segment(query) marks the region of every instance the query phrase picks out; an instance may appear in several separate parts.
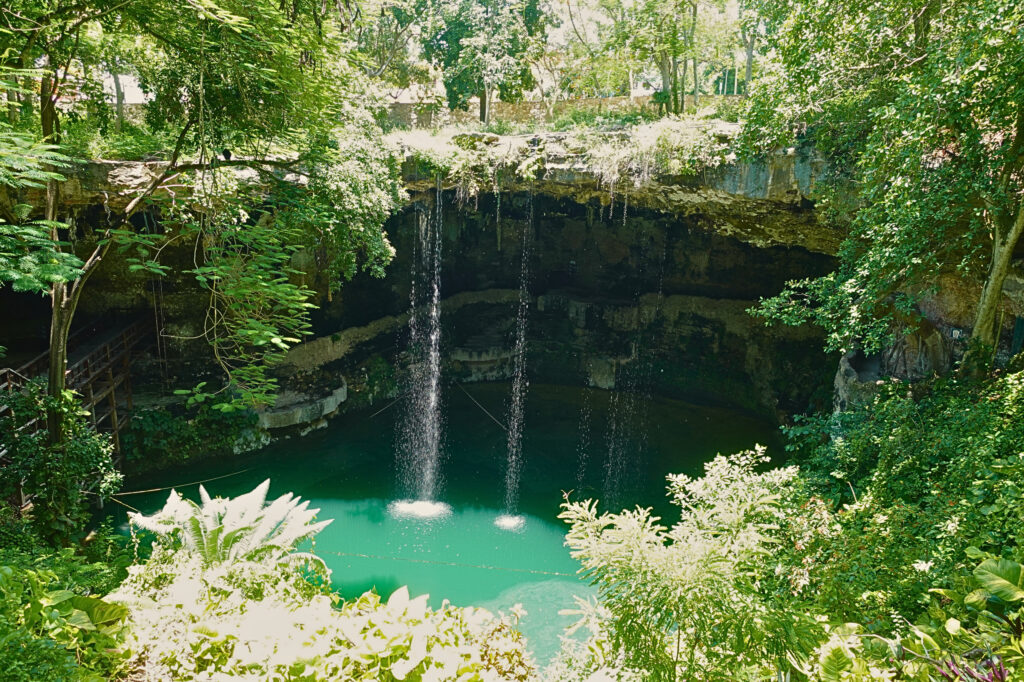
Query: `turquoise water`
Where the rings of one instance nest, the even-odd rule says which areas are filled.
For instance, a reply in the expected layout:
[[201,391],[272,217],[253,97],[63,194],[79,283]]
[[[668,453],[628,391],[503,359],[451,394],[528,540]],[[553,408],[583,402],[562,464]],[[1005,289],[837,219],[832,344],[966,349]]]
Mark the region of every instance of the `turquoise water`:
[[[574,606],[573,595],[588,596],[593,590],[575,574],[578,567],[563,544],[564,528],[557,517],[564,490],[575,499],[614,497],[621,506],[654,506],[671,521],[671,507],[665,503],[664,476],[668,473],[699,474],[703,463],[719,452],[733,452],[762,442],[779,453],[777,430],[768,422],[726,410],[701,407],[667,399],[625,400],[603,391],[553,386],[531,386],[526,403],[520,512],[526,520],[520,531],[499,530],[493,522],[503,512],[506,433],[483,409],[502,420],[510,384],[497,383],[448,388],[445,395],[445,440],[441,499],[452,507],[451,515],[431,520],[397,518],[387,511],[397,491],[394,455],[395,424],[399,404],[375,415],[376,410],[345,415],[332,421],[329,427],[301,439],[285,440],[255,454],[193,464],[127,483],[126,491],[177,484],[184,495],[197,499],[197,486],[179,484],[226,475],[205,485],[212,495],[233,496],[249,490],[266,478],[271,478],[271,498],[290,491],[311,500],[320,517],[336,520],[318,536],[315,548],[332,569],[334,585],[347,598],[374,587],[382,596],[405,584],[413,595],[428,593],[434,607],[447,598],[452,604],[482,606],[498,613],[521,603],[528,614],[520,624],[536,657],[544,662],[558,649],[558,634],[574,620],[557,612]],[[160,507],[168,493],[164,492],[122,498],[147,513]],[[608,471],[609,452],[616,461]]]

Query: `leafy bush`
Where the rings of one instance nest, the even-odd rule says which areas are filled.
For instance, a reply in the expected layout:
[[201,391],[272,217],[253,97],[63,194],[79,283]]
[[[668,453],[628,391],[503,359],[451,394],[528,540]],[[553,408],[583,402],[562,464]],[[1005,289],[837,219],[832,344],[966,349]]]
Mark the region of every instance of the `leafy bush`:
[[173,489],[163,509],[150,517],[130,511],[129,519],[133,527],[156,534],[159,543],[169,551],[181,551],[198,556],[204,566],[233,561],[266,561],[277,564],[287,558],[298,557],[320,561],[308,553],[297,554],[293,551],[303,541],[310,539],[333,520],[313,523],[317,510],[308,510],[308,504],[288,493],[264,506],[270,483],[268,478],[251,492],[233,499],[211,498],[203,486],[199,486],[201,505],[183,498]]
[[[835,512],[823,501],[808,494],[794,467],[759,474],[754,468],[759,458],[747,453],[710,462],[702,479],[669,476],[673,500],[682,508],[681,521],[667,531],[647,509],[598,516],[593,502],[564,505],[563,517],[573,525],[567,541],[599,589],[599,604],[582,604],[580,626],[590,629],[590,639],[582,645],[568,640],[547,675],[554,680],[587,680],[596,671],[618,679],[763,680],[772,677],[831,682],[871,680],[977,680],[1005,682],[1024,671],[1024,573],[1018,544],[1010,543],[987,552],[969,545],[957,555],[949,544],[921,529],[934,522],[938,513],[918,510],[898,499],[885,508],[869,497]],[[934,559],[912,559],[928,546]]]
[[773,566],[769,553],[781,540],[786,508],[782,503],[796,490],[797,470],[793,467],[758,473],[754,468],[768,460],[763,449],[717,458],[706,465],[704,478],[694,480],[682,475],[669,477],[670,496],[681,511],[681,519],[668,530],[648,509],[598,514],[595,502],[564,503],[561,518],[571,525],[566,541],[599,591],[601,605],[609,612],[600,629],[610,651],[628,668],[648,680],[696,680],[751,679],[789,668],[788,659],[808,655],[817,644],[818,627],[814,619],[790,608],[785,597],[768,589]]
[[27,551],[11,549],[0,549],[0,564],[18,570],[42,572],[51,577],[51,583],[54,589],[69,590],[81,595],[102,595],[114,590],[127,575],[127,567],[131,562],[131,557],[124,548],[98,556],[90,556],[68,548],[53,552],[45,551],[41,553],[37,547],[34,551]]
[[479,610],[447,606],[435,611],[427,607],[425,595],[412,600],[403,587],[384,604],[371,592],[345,604],[327,589],[326,567],[312,556],[293,552],[299,543],[315,534],[326,522],[312,523],[313,511],[288,494],[264,507],[268,482],[236,500],[211,499],[203,493],[202,506],[183,500],[173,492],[165,509],[151,517],[132,516],[133,525],[158,533],[152,556],[145,564],[131,567],[129,577],[111,598],[130,607],[134,659],[154,679],[200,680],[225,678],[259,680],[527,680],[534,672],[521,636],[509,622]]
[[[46,542],[64,546],[83,534],[89,515],[89,504],[96,499],[106,499],[120,486],[121,478],[112,461],[113,447],[109,436],[94,431],[86,421],[86,415],[70,390],[58,399],[47,396],[41,383],[31,381],[23,393],[13,394],[9,401],[13,414],[0,420],[0,441],[7,449],[10,462],[0,468],[0,499],[11,499],[22,493],[31,501],[30,520],[35,533]],[[48,408],[62,413],[64,437],[59,444],[51,445],[46,431],[22,427],[34,420],[44,419]]]
[[868,633],[860,625],[852,623],[833,628],[830,637],[819,650],[817,660],[803,671],[813,679],[835,680],[901,679],[926,681],[935,679],[1007,682],[1024,670],[1024,569],[1017,561],[989,558],[976,566],[966,585],[970,592],[966,594],[948,589],[932,589],[942,600],[932,599],[925,617],[914,625],[904,624],[904,633],[890,638],[884,638]]
[[139,410],[134,412],[128,428],[121,433],[120,437],[126,460],[136,470],[164,467],[171,464],[187,462],[200,457],[231,453],[239,440],[256,428],[258,419],[252,411],[223,411],[215,409],[205,402],[177,415],[165,409]]
[[578,128],[618,129],[658,120],[662,117],[656,108],[637,107],[629,109],[602,112],[594,108],[576,108],[563,112],[551,122],[550,129],[557,131],[565,131]]
[[0,564],[0,643],[0,663],[4,664],[4,679],[13,681],[62,680],[96,680],[109,679],[121,670],[126,659],[126,653],[121,647],[126,609],[97,597],[68,589],[67,578],[51,570],[34,570]]
[[149,160],[166,159],[174,147],[175,141],[173,134],[165,130],[153,132],[146,127],[126,121],[122,131],[117,133],[97,117],[71,117],[66,125],[63,136],[63,145],[70,155],[84,159],[137,160]]
[[1014,373],[981,384],[954,378],[940,381],[929,387],[917,386],[918,398],[908,394],[907,384],[888,384],[874,402],[851,413],[808,419],[790,434],[808,451],[807,476],[817,493],[850,503],[836,517],[842,532],[803,547],[801,561],[814,568],[811,587],[824,611],[838,618],[857,619],[874,631],[892,631],[891,613],[899,612],[912,621],[927,608],[929,586],[955,580],[971,571],[970,549],[1004,556],[1008,548],[1024,546],[1024,527],[1021,523],[1021,496],[1024,489],[1024,374]]

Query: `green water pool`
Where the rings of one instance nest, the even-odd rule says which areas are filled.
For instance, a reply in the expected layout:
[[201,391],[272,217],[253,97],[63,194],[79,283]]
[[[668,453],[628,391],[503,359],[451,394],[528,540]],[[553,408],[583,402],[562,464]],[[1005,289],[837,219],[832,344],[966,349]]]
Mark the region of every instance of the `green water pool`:
[[[400,403],[382,412],[351,413],[331,421],[329,427],[299,439],[283,440],[255,454],[205,461],[127,482],[126,491],[171,485],[222,476],[205,484],[211,495],[232,496],[248,491],[266,478],[271,478],[271,498],[290,491],[312,501],[321,518],[335,519],[317,538],[315,550],[332,569],[334,585],[347,598],[374,587],[382,596],[405,584],[413,595],[427,593],[435,607],[447,598],[452,604],[482,606],[498,613],[520,603],[528,613],[520,624],[536,657],[543,663],[559,648],[558,634],[574,620],[558,611],[573,608],[575,595],[587,597],[593,590],[575,574],[578,567],[563,543],[564,529],[557,516],[564,492],[578,498],[615,498],[617,506],[652,505],[671,521],[671,507],[665,503],[664,476],[669,473],[699,474],[703,463],[719,452],[733,452],[761,443],[780,454],[776,427],[767,421],[723,409],[702,407],[667,399],[616,396],[606,391],[556,386],[531,385],[526,403],[519,513],[526,519],[520,531],[501,530],[493,522],[503,512],[506,433],[485,411],[501,420],[511,387],[506,382],[448,388],[444,396],[444,455],[440,499],[452,506],[450,515],[430,520],[397,518],[387,508],[396,497],[395,428]],[[122,498],[147,513],[161,507],[167,492]],[[197,500],[197,485],[179,486],[180,493]]]

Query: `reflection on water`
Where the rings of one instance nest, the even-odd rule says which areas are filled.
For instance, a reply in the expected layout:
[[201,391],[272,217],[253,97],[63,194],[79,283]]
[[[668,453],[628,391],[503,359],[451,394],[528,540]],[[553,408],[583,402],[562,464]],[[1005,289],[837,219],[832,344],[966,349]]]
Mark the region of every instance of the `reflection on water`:
[[[527,411],[519,516],[497,522],[503,513],[507,435],[459,390],[446,395],[448,456],[444,473],[447,483],[442,507],[425,509],[395,504],[394,423],[400,415],[385,412],[371,419],[368,413],[346,415],[333,421],[330,427],[299,440],[286,440],[256,454],[194,464],[128,483],[125,489],[142,489],[247,471],[205,484],[211,495],[235,496],[251,489],[269,476],[272,498],[290,491],[310,500],[320,517],[336,519],[317,537],[315,549],[333,571],[334,586],[347,598],[372,588],[386,596],[403,584],[414,594],[430,593],[430,603],[437,608],[446,599],[455,605],[472,605],[505,612],[520,602],[528,613],[521,625],[537,657],[545,662],[558,647],[558,633],[573,620],[557,611],[574,607],[573,595],[589,595],[592,590],[575,576],[578,566],[563,544],[565,529],[556,517],[565,490],[574,498],[600,497],[605,472],[598,466],[581,471],[580,460],[600,461],[609,446],[604,440],[609,413],[608,392],[549,386],[532,386]],[[705,408],[654,398],[643,409],[646,442],[643,466],[629,459],[629,443],[624,444],[631,482],[619,492],[624,505],[654,505],[672,522],[664,491],[666,473],[699,474],[702,464],[717,453],[750,448],[754,442],[778,445],[773,425],[726,410]],[[508,396],[509,384],[468,385],[467,389],[488,411],[498,412]],[[166,493],[133,497],[130,502],[144,511],[154,511],[166,498]],[[591,430],[581,445],[581,413]],[[184,495],[197,499],[197,486],[180,488]]]

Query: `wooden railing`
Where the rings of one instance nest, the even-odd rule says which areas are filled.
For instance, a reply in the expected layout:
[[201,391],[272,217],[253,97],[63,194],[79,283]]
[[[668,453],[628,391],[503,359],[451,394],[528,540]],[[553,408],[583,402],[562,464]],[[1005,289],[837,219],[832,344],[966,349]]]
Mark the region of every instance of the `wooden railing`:
[[[141,319],[124,328],[104,342],[67,366],[66,373],[66,387],[81,394],[83,408],[90,414],[89,419],[95,430],[112,432],[116,453],[121,453],[119,434],[129,420],[128,412],[132,407],[131,378],[131,352],[142,344],[150,333],[150,323]],[[15,370],[10,368],[0,369],[0,417],[8,416],[10,408],[2,394],[20,392],[30,379],[46,374],[48,370],[48,353],[43,353]],[[79,331],[69,339],[69,347],[83,341],[86,335],[99,333],[96,324]],[[20,428],[34,431],[46,428],[45,419],[38,417]],[[122,401],[125,408],[118,412]]]

